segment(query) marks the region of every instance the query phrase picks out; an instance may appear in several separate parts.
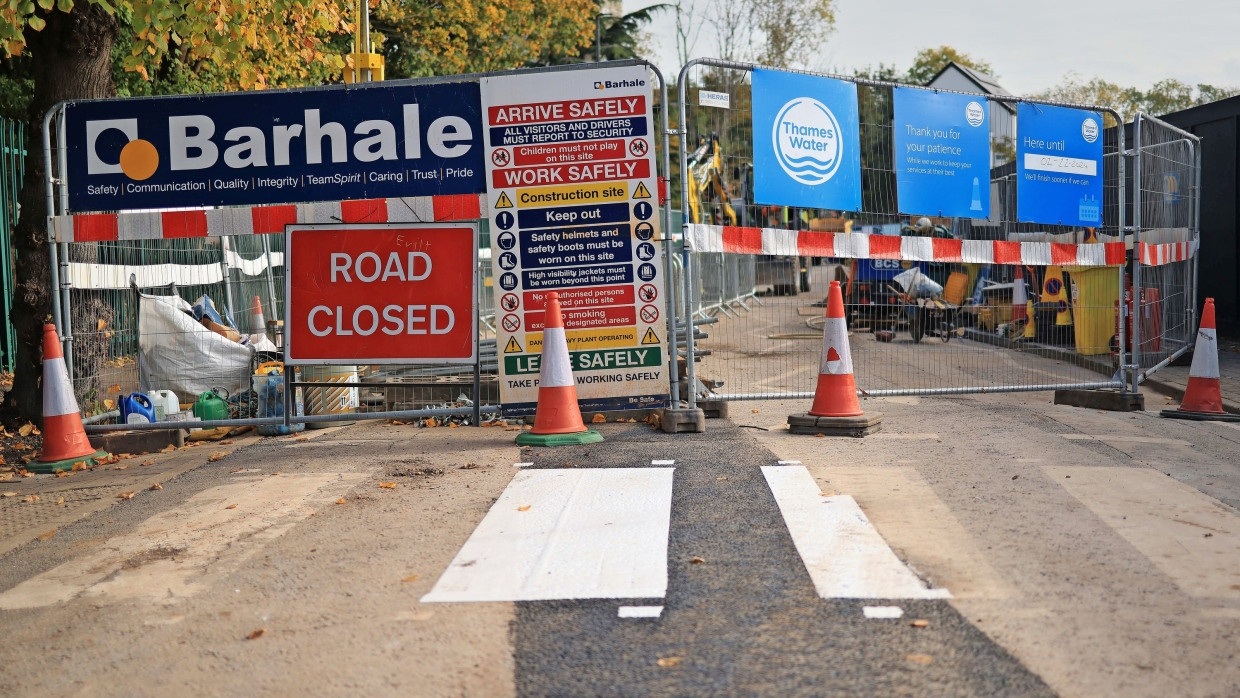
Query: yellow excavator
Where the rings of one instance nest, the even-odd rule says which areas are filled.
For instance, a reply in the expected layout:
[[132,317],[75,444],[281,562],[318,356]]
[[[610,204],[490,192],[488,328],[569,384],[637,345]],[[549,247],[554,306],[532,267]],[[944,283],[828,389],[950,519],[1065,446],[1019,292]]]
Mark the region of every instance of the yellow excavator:
[[690,175],[688,197],[690,221],[696,223],[737,226],[737,215],[731,204],[732,195],[723,177],[723,161],[717,134],[712,133],[709,137],[699,136],[699,146],[688,158],[688,167]]

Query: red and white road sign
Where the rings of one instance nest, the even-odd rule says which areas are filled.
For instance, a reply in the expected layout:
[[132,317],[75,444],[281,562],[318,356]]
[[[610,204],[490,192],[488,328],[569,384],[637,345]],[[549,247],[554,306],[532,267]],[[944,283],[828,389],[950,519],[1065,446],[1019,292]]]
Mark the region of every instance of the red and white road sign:
[[290,227],[286,231],[286,364],[364,364],[429,362],[458,363],[475,361],[477,335],[475,328],[477,229],[474,225],[373,224]]

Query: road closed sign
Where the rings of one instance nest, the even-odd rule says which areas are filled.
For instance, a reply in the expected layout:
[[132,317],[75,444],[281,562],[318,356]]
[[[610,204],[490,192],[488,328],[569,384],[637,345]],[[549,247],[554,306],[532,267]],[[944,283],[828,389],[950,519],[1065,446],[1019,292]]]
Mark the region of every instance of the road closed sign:
[[658,213],[651,88],[644,66],[622,66],[587,70],[483,78],[481,83],[493,267],[497,298],[500,395],[505,415],[531,414],[536,406],[548,293],[558,293],[579,406],[586,411],[640,409],[665,405],[669,395],[666,301],[662,238]]
[[286,292],[285,359],[288,364],[473,363],[476,355],[476,298],[477,228],[473,225],[374,224],[370,225],[310,225],[286,229]]

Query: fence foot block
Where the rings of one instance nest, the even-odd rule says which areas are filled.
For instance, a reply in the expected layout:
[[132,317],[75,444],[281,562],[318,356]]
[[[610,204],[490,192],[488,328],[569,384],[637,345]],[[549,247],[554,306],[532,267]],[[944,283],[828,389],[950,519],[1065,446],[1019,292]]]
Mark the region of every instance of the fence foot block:
[[92,446],[114,453],[126,453],[133,454],[158,452],[170,445],[178,448],[185,445],[186,431],[181,429],[143,429],[137,430],[110,432],[89,435],[88,438]]
[[853,417],[822,417],[809,414],[789,415],[788,420],[788,431],[793,434],[834,436],[863,437],[881,430],[882,414],[875,412]]
[[720,419],[727,418],[728,414],[728,401],[709,399],[707,400],[700,400],[696,403],[707,419]]
[[1125,412],[1136,411],[1144,411],[1144,396],[1140,394],[1126,394],[1116,390],[1096,390],[1062,389],[1055,391],[1053,403],[1057,405],[1064,405],[1094,409]]
[[673,408],[665,408],[658,411],[660,419],[659,426],[666,433],[705,433],[705,421],[706,417],[703,409]]

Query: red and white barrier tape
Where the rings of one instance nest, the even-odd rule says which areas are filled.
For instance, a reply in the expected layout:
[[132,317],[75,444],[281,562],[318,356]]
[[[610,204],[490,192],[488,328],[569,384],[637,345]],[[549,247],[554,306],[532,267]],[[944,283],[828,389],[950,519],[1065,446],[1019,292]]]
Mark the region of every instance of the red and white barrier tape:
[[779,229],[691,224],[688,228],[687,247],[696,252],[725,252],[745,254],[789,255],[996,264],[1091,266],[1118,266],[1125,262],[1125,246],[1123,242],[1078,244],[1066,243],[967,240],[787,230]]
[[1195,239],[1191,241],[1157,244],[1140,243],[1138,256],[1142,264],[1146,266],[1158,266],[1185,261],[1192,258],[1197,252],[1199,241]]
[[55,216],[52,223],[57,242],[77,242],[187,238],[223,235],[240,235],[282,233],[286,224],[374,223],[389,222],[433,222],[473,220],[483,217],[486,211],[485,196],[471,195],[394,198],[199,210],[80,214]]

